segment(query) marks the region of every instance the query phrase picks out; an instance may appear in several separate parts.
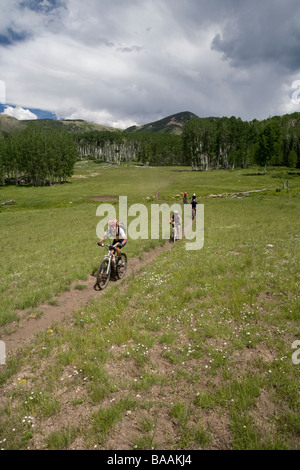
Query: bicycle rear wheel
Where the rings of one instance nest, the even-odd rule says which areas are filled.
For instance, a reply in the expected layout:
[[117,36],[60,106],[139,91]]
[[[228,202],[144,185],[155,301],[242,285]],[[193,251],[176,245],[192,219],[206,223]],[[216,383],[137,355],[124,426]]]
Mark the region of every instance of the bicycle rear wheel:
[[97,271],[96,277],[97,281],[95,285],[99,287],[99,289],[103,290],[108,284],[110,278],[111,270],[111,266],[107,266],[109,265],[109,261],[105,259],[106,260],[103,260],[99,267]]
[[121,253],[121,260],[122,264],[120,266],[119,261],[116,269],[117,276],[120,280],[121,279],[124,277],[127,267],[127,257],[125,253]]

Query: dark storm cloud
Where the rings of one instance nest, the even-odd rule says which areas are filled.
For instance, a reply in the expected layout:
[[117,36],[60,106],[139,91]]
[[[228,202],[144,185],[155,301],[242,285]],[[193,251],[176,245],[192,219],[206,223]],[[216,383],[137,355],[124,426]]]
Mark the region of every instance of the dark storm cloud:
[[261,118],[284,111],[297,111],[291,105],[292,84],[300,70],[299,0],[154,0],[50,0],[1,0],[2,14],[0,18],[0,80],[6,82],[9,102],[23,107],[46,109],[62,117],[81,118],[105,124],[126,127],[134,123],[143,124],[186,109],[200,116],[238,116],[244,119]]
[[221,32],[215,36],[212,42],[212,49],[219,52],[223,53],[224,59],[229,60],[231,65],[235,67],[242,67],[246,68],[259,63],[272,63],[279,67],[284,67],[294,72],[300,70],[300,2],[296,0],[284,1],[272,0],[254,1],[250,2],[241,2],[234,12],[233,16],[228,18]]

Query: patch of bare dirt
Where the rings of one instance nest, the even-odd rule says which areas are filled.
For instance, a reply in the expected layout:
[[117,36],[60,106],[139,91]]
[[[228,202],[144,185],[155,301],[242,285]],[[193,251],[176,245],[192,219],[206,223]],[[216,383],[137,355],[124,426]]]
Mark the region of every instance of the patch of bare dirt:
[[119,200],[119,197],[114,196],[110,196],[109,195],[105,196],[93,196],[89,198],[94,201],[100,201],[98,202],[105,201],[110,201],[117,200],[115,201]]
[[276,416],[277,412],[276,406],[274,404],[267,391],[263,390],[257,401],[256,407],[254,408],[252,413],[254,420],[259,428],[264,430],[266,435],[272,435],[274,432],[274,417]]

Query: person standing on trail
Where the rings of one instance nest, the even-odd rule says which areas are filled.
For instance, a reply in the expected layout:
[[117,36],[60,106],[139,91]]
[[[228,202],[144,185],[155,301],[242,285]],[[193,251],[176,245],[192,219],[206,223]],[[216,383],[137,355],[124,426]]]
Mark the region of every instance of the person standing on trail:
[[178,238],[179,239],[181,239],[181,225],[182,221],[180,215],[176,209],[170,220],[170,224],[173,226],[175,225],[177,230]]

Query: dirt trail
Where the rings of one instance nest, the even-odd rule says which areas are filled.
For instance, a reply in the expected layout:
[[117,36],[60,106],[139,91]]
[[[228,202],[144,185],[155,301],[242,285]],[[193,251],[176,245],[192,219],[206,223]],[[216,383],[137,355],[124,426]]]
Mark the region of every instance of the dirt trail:
[[[43,314],[38,318],[26,315],[26,311],[20,315],[20,321],[12,325],[16,330],[9,334],[2,334],[0,328],[0,338],[5,344],[7,358],[19,349],[29,345],[37,334],[50,328],[54,324],[59,322],[79,309],[90,301],[101,297],[102,291],[94,290],[95,277],[90,275],[87,281],[76,281],[71,285],[69,290],[64,292],[59,296],[55,298],[55,305],[50,305],[49,303],[45,303],[38,306],[39,311]],[[155,248],[148,252],[144,253],[142,258],[136,258],[128,259],[127,271],[124,279],[116,281],[120,286],[127,285],[127,280],[130,274],[139,272],[145,266],[159,255],[165,251],[171,250],[174,244],[167,240],[164,245]],[[184,229],[182,235],[184,238],[184,233],[188,233],[192,229],[193,222],[191,221]],[[85,286],[84,290],[79,290],[74,287],[79,284]],[[115,283],[111,281],[105,290],[109,289]]]
[[[28,346],[37,334],[50,328],[54,324],[59,322],[77,310],[91,300],[101,298],[102,291],[94,291],[95,277],[89,276],[88,281],[77,281],[72,284],[69,291],[63,292],[60,296],[56,298],[57,305],[50,305],[46,302],[37,308],[44,313],[38,318],[28,317],[15,324],[15,331],[10,334],[2,335],[0,334],[1,340],[5,342],[6,348],[6,356],[9,357],[9,355],[26,346]],[[142,259],[138,258],[128,259],[128,265],[126,274],[123,280],[115,281],[121,285],[125,284],[129,274],[136,273],[147,264],[163,252],[171,249],[173,245],[168,240],[162,247],[158,247],[144,254]],[[74,287],[79,284],[85,285],[86,289],[79,290]],[[111,281],[105,290],[109,289],[115,283]]]

